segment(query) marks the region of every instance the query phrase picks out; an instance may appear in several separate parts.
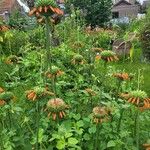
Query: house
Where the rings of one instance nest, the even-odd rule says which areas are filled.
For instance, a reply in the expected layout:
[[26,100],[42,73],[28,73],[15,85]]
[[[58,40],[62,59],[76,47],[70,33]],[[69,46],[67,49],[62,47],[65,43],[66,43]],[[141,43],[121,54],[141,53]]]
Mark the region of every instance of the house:
[[9,18],[9,16],[14,10],[19,9],[20,9],[20,7],[17,1],[18,0],[0,0],[0,17],[5,20],[8,20]]
[[142,8],[143,12],[146,12],[146,8],[147,10],[150,6],[150,0],[147,0],[143,1],[143,3]]
[[112,8],[112,18],[114,19],[119,18],[123,18],[127,17],[125,18],[129,18],[133,19],[131,18],[136,18],[140,10],[140,3],[136,2],[136,0],[128,0],[130,1],[122,0],[116,0]]

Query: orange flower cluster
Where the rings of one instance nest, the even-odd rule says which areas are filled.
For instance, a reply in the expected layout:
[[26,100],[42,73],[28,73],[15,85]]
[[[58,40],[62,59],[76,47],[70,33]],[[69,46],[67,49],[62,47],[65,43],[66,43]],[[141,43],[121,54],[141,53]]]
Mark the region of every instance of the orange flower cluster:
[[106,122],[109,120],[109,112],[107,108],[106,107],[102,107],[98,106],[96,107],[94,107],[93,110],[93,120],[96,124]]
[[49,78],[53,78],[58,77],[64,74],[65,73],[58,68],[59,67],[53,66],[52,66],[51,70],[49,70],[45,72],[45,76]]
[[[6,103],[4,100],[0,100],[0,106],[4,106]],[[4,89],[0,87],[0,93],[3,93],[4,91]]]
[[4,89],[0,87],[0,93],[3,93],[4,91]]
[[145,144],[143,144],[144,149],[146,150],[150,150],[150,140],[149,138]]
[[9,27],[5,25],[0,25],[0,32],[5,32],[9,30]]
[[129,93],[122,93],[120,96],[125,99],[128,101],[126,102],[128,102],[135,105],[137,107],[142,111],[146,109],[149,109],[150,107],[150,98],[148,98],[146,94],[145,93],[145,92],[138,90],[140,91],[133,91]]
[[14,100],[15,98],[15,97],[12,92],[5,92],[3,88],[0,87],[0,106],[3,106],[11,100]]
[[113,76],[120,80],[128,80],[132,79],[132,75],[131,77],[128,73],[115,73]]
[[143,144],[144,149],[146,150],[150,150],[150,144]]
[[48,113],[48,117],[52,116],[52,119],[55,120],[57,119],[55,118],[60,118],[61,119],[65,117],[66,116],[65,111],[68,107],[68,105],[66,105],[66,104],[62,99],[58,98],[53,98],[55,99],[50,99],[47,104],[47,107],[50,112]]
[[102,60],[104,60],[106,62],[110,62],[119,60],[115,53],[109,50],[106,50],[102,51],[100,55]]
[[30,90],[26,91],[26,96],[28,100],[35,101],[42,97],[46,95],[52,96],[56,95],[55,94],[51,92],[44,88],[35,87],[33,90]]
[[36,8],[35,6],[29,13],[29,16],[36,15],[37,16],[42,15],[48,13],[52,13],[50,14],[54,13],[59,15],[63,15],[64,14],[62,10],[58,8],[56,8],[50,5],[51,6],[40,6]]
[[107,62],[118,61],[119,60],[117,56],[115,55],[113,56],[109,56],[105,57],[101,56],[101,59]]
[[91,96],[96,96],[96,92],[89,88],[85,89],[85,91]]

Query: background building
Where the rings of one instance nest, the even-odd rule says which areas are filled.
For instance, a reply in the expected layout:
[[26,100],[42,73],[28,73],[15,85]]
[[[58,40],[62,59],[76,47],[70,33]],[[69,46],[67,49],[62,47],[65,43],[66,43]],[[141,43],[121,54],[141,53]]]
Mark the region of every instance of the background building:
[[115,2],[112,9],[112,17],[113,19],[117,18],[121,18],[125,17],[130,18],[136,18],[138,14],[140,11],[140,7],[141,7],[140,3],[139,3],[134,0],[128,0],[130,1],[122,0],[115,0]]

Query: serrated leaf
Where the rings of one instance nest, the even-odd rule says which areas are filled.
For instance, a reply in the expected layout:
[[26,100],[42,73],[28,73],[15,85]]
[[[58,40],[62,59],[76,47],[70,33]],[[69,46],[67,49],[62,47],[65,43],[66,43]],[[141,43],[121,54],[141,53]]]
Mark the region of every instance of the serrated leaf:
[[116,145],[116,143],[112,140],[107,143],[107,148],[111,147],[115,147]]
[[79,142],[78,141],[76,138],[72,138],[72,137],[68,139],[68,144],[71,145],[75,145]]

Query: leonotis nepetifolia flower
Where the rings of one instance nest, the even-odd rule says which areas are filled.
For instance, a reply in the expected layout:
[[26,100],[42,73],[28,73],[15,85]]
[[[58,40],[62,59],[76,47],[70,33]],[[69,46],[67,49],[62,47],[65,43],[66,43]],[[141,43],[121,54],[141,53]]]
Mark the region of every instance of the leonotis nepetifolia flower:
[[150,107],[150,97],[149,99],[147,95],[144,91],[138,90],[134,90],[136,91],[131,91],[128,93],[123,93],[122,92],[121,97],[125,98],[128,102],[135,105],[135,106],[140,108],[140,110],[149,109]]
[[103,51],[102,51],[100,55],[102,60],[106,61],[107,62],[115,61],[119,60],[117,56],[115,55],[117,54],[109,50],[105,50]]
[[49,70],[45,72],[45,75],[49,78],[53,78],[58,77],[64,74],[65,73],[58,68],[59,67],[53,66],[52,65],[51,69],[47,69]]
[[93,116],[93,121],[98,124],[99,123],[107,122],[110,118],[109,117],[109,113],[110,113],[108,109],[109,108],[97,106],[93,108],[93,114],[92,112]]
[[64,14],[62,10],[59,8],[58,7],[55,1],[53,0],[39,0],[35,3],[35,7],[29,12],[29,16],[35,15],[38,16],[40,15],[47,16],[48,14],[51,15],[55,14],[62,15]]
[[35,101],[42,97],[47,95],[51,96],[55,96],[53,95],[55,94],[49,91],[45,88],[41,87],[35,87],[31,90],[26,91],[26,96],[28,100]]
[[75,64],[83,64],[84,63],[84,59],[82,55],[78,54],[74,55],[74,56],[72,60],[72,63]]
[[48,115],[49,118],[51,114],[52,115],[52,119],[55,120],[57,119],[55,118],[60,118],[61,119],[65,117],[66,116],[65,111],[68,107],[68,105],[66,105],[66,104],[62,99],[58,98],[52,98],[54,99],[50,99],[47,104],[47,108],[49,112]]
[[133,75],[126,73],[115,73],[113,76],[122,81],[125,80],[131,80],[133,77]]

